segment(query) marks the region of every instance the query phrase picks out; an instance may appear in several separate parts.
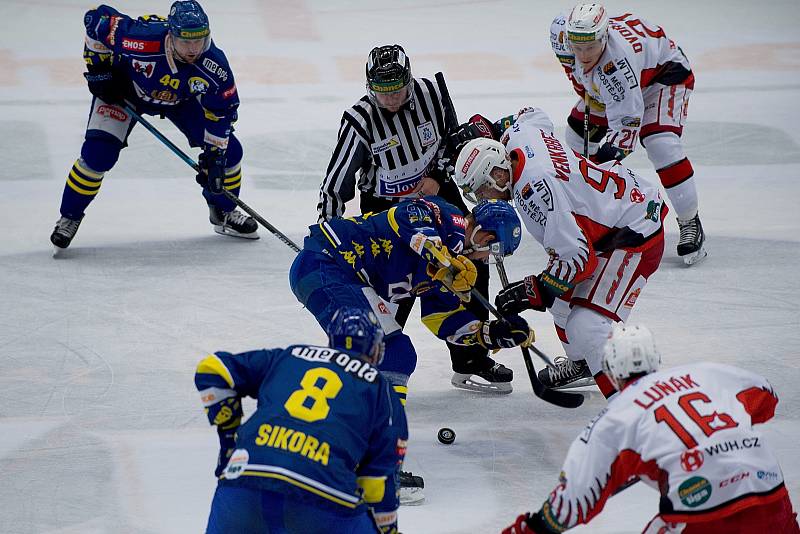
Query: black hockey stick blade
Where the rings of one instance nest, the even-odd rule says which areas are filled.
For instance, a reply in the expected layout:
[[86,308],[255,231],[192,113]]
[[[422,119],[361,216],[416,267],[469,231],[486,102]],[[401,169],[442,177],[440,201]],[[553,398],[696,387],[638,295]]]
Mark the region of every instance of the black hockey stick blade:
[[554,405],[564,408],[575,408],[580,407],[586,398],[580,393],[569,393],[556,390],[545,387],[538,378],[527,347],[520,347],[522,351],[523,356],[534,394],[541,399]]
[[[548,388],[539,380],[535,369],[533,365],[528,347],[520,346],[520,347],[534,394],[541,399],[549,403],[565,408],[576,408],[582,405],[585,399],[583,395],[579,393],[574,393],[564,392]],[[501,320],[503,319],[496,308],[484,297],[473,288],[470,295],[475,299],[496,317]]]

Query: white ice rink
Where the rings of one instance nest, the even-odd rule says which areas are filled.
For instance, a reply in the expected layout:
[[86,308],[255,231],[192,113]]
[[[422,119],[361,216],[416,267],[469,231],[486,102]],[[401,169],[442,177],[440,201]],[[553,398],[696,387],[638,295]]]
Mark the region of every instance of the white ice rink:
[[[0,534],[197,533],[204,527],[215,482],[216,435],[207,423],[192,381],[195,364],[207,351],[251,349],[325,340],[320,328],[289,292],[287,276],[293,252],[262,228],[259,242],[240,241],[214,234],[192,172],[139,126],[101,189],[64,259],[52,259],[49,241],[67,172],[80,150],[90,100],[82,76],[83,12],[93,4],[77,0],[0,0],[0,475]],[[612,13],[628,9],[663,26],[692,61],[697,79],[684,140],[695,169],[710,258],[689,270],[675,257],[676,223],[670,216],[664,261],[635,308],[632,319],[652,327],[667,366],[701,360],[732,363],[767,375],[781,397],[776,418],[762,429],[780,459],[795,508],[800,504],[800,370],[800,132],[800,6],[796,1],[678,1],[607,2]],[[363,63],[373,45],[403,43],[418,77],[445,71],[461,121],[477,111],[495,119],[528,104],[542,107],[562,127],[575,96],[549,47],[549,21],[570,2],[463,0],[372,2],[351,0],[205,1],[215,41],[230,58],[242,101],[236,131],[245,148],[243,199],[298,243],[314,219],[318,191],[343,110],[364,94]],[[518,350],[505,350],[496,357],[516,372],[513,395],[491,398],[452,389],[446,348],[422,327],[415,311],[407,328],[421,356],[409,391],[410,444],[407,468],[425,477],[427,501],[423,506],[401,509],[400,524],[405,534],[498,532],[523,511],[536,510],[554,485],[568,444],[606,402],[595,394],[579,409],[567,412],[533,397]],[[581,532],[638,533],[657,508],[658,494],[641,484],[611,499],[604,513]],[[512,279],[541,271],[547,257],[530,237],[507,265]],[[549,315],[528,312],[542,350],[558,356],[560,349]],[[170,0],[128,0],[113,4],[127,14],[167,13]],[[641,148],[625,162],[652,180],[657,178]],[[435,431],[445,425],[458,432],[453,446],[438,444]],[[155,122],[183,148],[187,144],[170,124]]]

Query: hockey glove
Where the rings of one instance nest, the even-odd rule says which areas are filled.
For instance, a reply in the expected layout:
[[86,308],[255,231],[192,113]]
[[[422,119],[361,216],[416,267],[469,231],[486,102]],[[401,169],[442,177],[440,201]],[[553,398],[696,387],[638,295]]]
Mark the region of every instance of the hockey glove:
[[207,408],[207,414],[211,424],[216,425],[220,445],[220,449],[215,474],[218,477],[222,474],[236,446],[235,440],[236,432],[241,422],[243,415],[241,400],[239,397],[229,397]]
[[199,158],[198,163],[200,170],[196,178],[198,183],[206,187],[213,194],[217,195],[222,194],[224,189],[225,169],[225,151],[217,147],[211,146],[206,146]]
[[[427,270],[430,277],[434,280],[439,281],[447,287],[455,291],[463,293],[468,293],[476,283],[477,279],[477,268],[469,259],[464,256],[460,255],[453,257],[446,247],[437,250],[441,256],[436,258],[438,267],[432,263],[429,263]],[[449,263],[449,266],[443,266]]]
[[537,276],[530,275],[521,280],[509,285],[497,294],[495,298],[495,305],[502,314],[517,314],[525,310],[530,309],[538,311],[544,311],[552,304],[553,300],[543,289]]
[[524,319],[517,315],[509,315],[505,319],[489,321],[483,321],[478,332],[478,338],[479,342],[484,348],[492,350],[517,346],[528,346],[533,340],[533,332]]
[[607,142],[600,147],[595,155],[590,157],[593,162],[599,164],[614,160],[620,161],[630,154],[630,151],[619,148],[608,142]]
[[121,104],[124,102],[125,90],[125,85],[124,81],[119,74],[112,70],[104,70],[94,69],[84,73],[90,93],[94,96],[109,104]]
[[482,137],[493,139],[494,137],[493,125],[490,121],[481,115],[476,114],[467,122],[458,126],[455,130],[449,133],[446,140],[446,150],[451,156],[454,162],[461,148],[469,141]]
[[229,460],[236,447],[236,429],[238,427],[226,430],[225,430],[220,427],[217,429],[220,447],[217,463],[214,473],[216,477],[220,477],[227,466]]

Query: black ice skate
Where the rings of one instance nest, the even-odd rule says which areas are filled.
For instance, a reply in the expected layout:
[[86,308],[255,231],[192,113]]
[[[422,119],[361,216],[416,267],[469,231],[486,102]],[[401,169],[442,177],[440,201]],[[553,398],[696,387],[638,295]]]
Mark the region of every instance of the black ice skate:
[[566,357],[563,356],[554,358],[554,367],[547,367],[538,372],[538,376],[539,380],[545,387],[553,389],[566,389],[594,385],[595,381],[591,373],[585,360],[580,360],[574,362]]
[[230,212],[224,212],[218,208],[209,205],[209,219],[216,233],[224,235],[249,239],[260,239],[257,230],[257,224],[255,220],[236,209]]
[[399,478],[400,483],[399,498],[400,505],[409,506],[422,504],[425,498],[424,491],[424,481],[422,477],[413,475],[411,472],[401,471]]
[[677,255],[683,258],[685,264],[690,266],[704,259],[707,255],[704,245],[705,238],[701,223],[699,219],[699,214],[696,214],[693,218],[685,221],[678,219],[680,234],[679,242],[677,246]]
[[485,359],[479,360],[474,370],[464,369],[472,372],[454,372],[450,382],[455,388],[484,393],[499,394],[507,394],[512,392],[512,387],[511,382],[513,378],[513,371],[487,357]]
[[77,231],[83,218],[76,220],[62,216],[57,222],[53,232],[50,237],[51,242],[56,248],[56,254],[61,249],[65,249],[69,246]]

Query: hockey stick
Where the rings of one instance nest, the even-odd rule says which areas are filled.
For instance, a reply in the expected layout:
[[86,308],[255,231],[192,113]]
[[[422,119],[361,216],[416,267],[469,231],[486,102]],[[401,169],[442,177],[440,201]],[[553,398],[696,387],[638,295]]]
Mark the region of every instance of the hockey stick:
[[[504,265],[502,256],[495,256],[496,264],[496,268],[500,277],[502,287],[505,288],[509,285],[509,280]],[[548,367],[554,367],[552,360],[543,352],[531,344],[529,347]]]
[[[150,132],[169,149],[197,172],[200,172],[200,167],[195,161],[172,142],[148,121],[146,120],[127,103],[122,106],[129,113]],[[299,252],[300,248],[288,237],[258,214],[258,213],[229,191],[223,188],[223,192],[226,197],[251,216],[274,235],[288,246],[295,252]]]
[[588,153],[589,149],[589,137],[590,115],[590,99],[588,91],[584,88],[584,106],[585,106],[583,123],[584,129],[584,143],[583,156],[588,159],[589,155]]
[[[527,371],[534,394],[539,398],[549,403],[565,408],[576,408],[582,405],[584,398],[583,394],[562,392],[545,387],[538,378],[527,347],[520,346]],[[468,295],[475,299],[499,320],[506,320],[491,303],[473,287]],[[436,259],[443,266],[448,268],[452,267],[449,261],[431,242],[426,242],[424,246]],[[448,282],[444,284],[463,301],[468,300],[468,296],[464,293],[454,290]]]
[[449,92],[445,84],[444,77],[442,72],[436,72],[435,77],[442,93],[442,101],[444,113],[445,124],[446,130],[453,130],[457,129],[459,124]]

